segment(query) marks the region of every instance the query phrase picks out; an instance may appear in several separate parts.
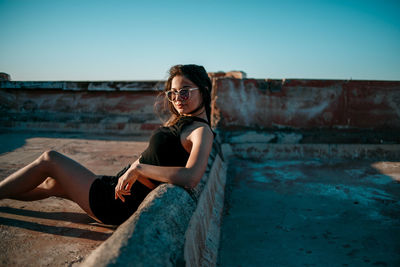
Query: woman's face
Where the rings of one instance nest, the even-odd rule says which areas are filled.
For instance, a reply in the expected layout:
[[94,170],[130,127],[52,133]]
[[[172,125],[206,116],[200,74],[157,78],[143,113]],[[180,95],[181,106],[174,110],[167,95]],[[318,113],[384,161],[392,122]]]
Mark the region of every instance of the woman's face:
[[[178,112],[178,113],[182,115],[186,115],[190,114],[198,108],[202,103],[202,99],[200,89],[195,90],[189,90],[189,98],[185,99],[183,97],[176,95],[174,101],[172,102],[174,107]],[[182,89],[187,89],[198,88],[198,86],[184,76],[179,75],[172,78],[171,89],[172,91],[176,92]]]

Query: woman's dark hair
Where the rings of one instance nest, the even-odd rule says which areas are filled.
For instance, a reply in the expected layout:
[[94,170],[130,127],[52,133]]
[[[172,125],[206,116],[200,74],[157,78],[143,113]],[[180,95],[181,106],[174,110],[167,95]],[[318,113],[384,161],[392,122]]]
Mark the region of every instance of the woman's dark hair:
[[[179,119],[181,115],[177,111],[174,107],[172,102],[168,101],[166,97],[164,92],[171,90],[172,79],[176,76],[184,76],[196,85],[199,89],[200,93],[202,97],[202,107],[204,107],[208,121],[211,122],[210,118],[211,114],[211,96],[212,84],[210,79],[204,67],[202,66],[191,64],[186,65],[176,65],[171,67],[169,71],[169,77],[165,83],[164,90],[158,97],[162,97],[162,109],[169,110],[170,116],[165,125],[168,126],[174,125]],[[157,102],[156,105],[157,108]]]

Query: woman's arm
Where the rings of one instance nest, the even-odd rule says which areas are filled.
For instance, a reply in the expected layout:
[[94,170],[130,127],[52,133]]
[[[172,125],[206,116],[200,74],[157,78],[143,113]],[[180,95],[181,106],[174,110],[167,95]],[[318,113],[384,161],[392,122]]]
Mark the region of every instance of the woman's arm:
[[136,168],[139,174],[158,181],[179,185],[188,188],[194,188],[200,181],[206,169],[209,155],[212,149],[213,135],[211,131],[208,127],[198,127],[189,134],[188,139],[192,143],[192,147],[190,153],[187,163],[185,167],[164,167],[145,164],[138,164]]
[[192,143],[192,147],[190,153],[187,163],[185,167],[169,167],[157,166],[139,163],[137,160],[121,178],[116,187],[116,198],[122,195],[129,194],[129,191],[133,183],[140,177],[144,177],[163,182],[175,184],[187,188],[194,188],[200,181],[206,169],[210,152],[211,152],[213,140],[213,134],[209,127],[204,126],[196,128],[188,135],[187,139]]

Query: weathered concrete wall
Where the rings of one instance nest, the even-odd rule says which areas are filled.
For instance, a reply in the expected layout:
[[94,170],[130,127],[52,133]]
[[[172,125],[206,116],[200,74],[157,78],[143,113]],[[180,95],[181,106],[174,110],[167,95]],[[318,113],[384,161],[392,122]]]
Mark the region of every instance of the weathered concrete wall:
[[0,127],[4,127],[23,130],[27,129],[34,130],[69,131],[104,133],[133,134],[149,133],[161,124],[154,112],[154,104],[158,93],[156,89],[164,85],[160,82],[0,82],[0,111],[2,115],[0,119]]
[[185,231],[195,207],[194,201],[187,192],[180,187],[168,184],[165,184],[158,187],[149,194],[137,211],[123,224],[116,230],[112,236],[95,250],[91,254],[82,264],[82,266],[161,266],[184,266],[183,254],[184,238]]
[[0,72],[0,81],[9,81],[11,80],[11,76],[9,74],[2,72]]
[[[400,131],[400,81],[352,81],[330,80],[267,80],[245,79],[245,74],[241,72],[230,73],[210,73],[214,83],[213,96],[213,124],[222,131],[241,130],[324,130],[355,131],[359,130]],[[130,134],[143,131],[150,131],[159,125],[159,120],[154,114],[153,106],[156,99],[157,89],[163,89],[163,82],[156,81],[142,82],[26,82],[0,81],[0,88],[0,126],[15,129],[28,129],[70,131],[115,133]]]
[[337,159],[360,160],[396,160],[400,159],[400,144],[315,144],[273,144],[263,143],[239,143],[225,144],[225,150],[224,155],[230,155],[238,158],[262,161],[274,159]]
[[195,211],[193,214],[185,235],[185,247],[184,254],[186,266],[216,266],[217,258],[220,236],[220,227],[223,214],[224,194],[226,179],[226,163],[221,159],[220,155],[217,155],[212,166],[207,183],[200,197]]
[[400,81],[364,81],[322,80],[303,80],[299,79],[287,80],[267,80],[219,78],[214,81],[214,122],[217,127],[222,130],[249,129],[361,129],[387,129],[400,130]]
[[73,81],[2,81],[0,84],[0,89],[18,89],[35,90],[42,89],[56,91],[62,90],[63,91],[112,91],[110,92],[119,91],[152,91],[163,88],[163,83],[158,81],[81,81],[77,82]]

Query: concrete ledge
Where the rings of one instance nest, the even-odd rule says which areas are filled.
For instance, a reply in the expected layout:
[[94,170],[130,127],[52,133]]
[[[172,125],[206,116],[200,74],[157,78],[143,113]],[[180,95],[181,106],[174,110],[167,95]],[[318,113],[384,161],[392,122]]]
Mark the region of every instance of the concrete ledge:
[[40,132],[53,132],[74,133],[101,134],[130,135],[138,135],[149,136],[156,129],[162,125],[159,123],[136,123],[124,122],[92,123],[70,122],[24,122],[12,121],[2,122],[0,119],[0,130],[13,131],[27,131],[25,130]]
[[90,254],[90,255],[82,264],[82,266],[107,266],[111,265],[120,266],[170,266],[183,265],[183,258],[184,234],[195,207],[195,203],[188,193],[180,187],[168,184],[163,184],[150,193],[134,215],[118,228],[111,237]]
[[48,90],[79,91],[141,91],[145,90],[152,91],[159,89],[162,89],[164,85],[164,81],[0,81],[0,89],[25,89],[31,90],[43,89]]
[[400,159],[400,144],[317,144],[275,144],[255,143],[241,144],[224,144],[224,148],[226,151],[230,151],[231,155],[241,158],[245,158],[261,160],[274,159],[300,159],[309,158],[332,159],[373,159],[385,160]]
[[89,255],[81,266],[106,266],[110,265],[133,266],[184,266],[186,261],[186,266],[205,265],[216,265],[219,240],[219,232],[224,200],[224,189],[226,177],[226,166],[222,159],[221,150],[215,141],[207,170],[198,186],[193,190],[187,191],[180,187],[169,184],[163,184],[151,192],[133,215],[115,231],[111,237]]
[[226,165],[222,160],[219,155],[217,155],[209,175],[208,181],[200,197],[195,211],[192,217],[186,232],[186,237],[184,254],[185,258],[186,266],[215,266],[217,261],[217,255],[219,246],[220,230],[220,226],[222,218],[224,199],[224,194],[226,179]]
[[219,131],[218,134],[223,139],[224,143],[245,144],[259,143],[280,144],[400,144],[400,131],[398,130],[383,129],[343,130],[336,129],[326,130],[317,129],[309,130],[268,130],[258,131],[254,129],[239,129],[241,130],[229,131]]

